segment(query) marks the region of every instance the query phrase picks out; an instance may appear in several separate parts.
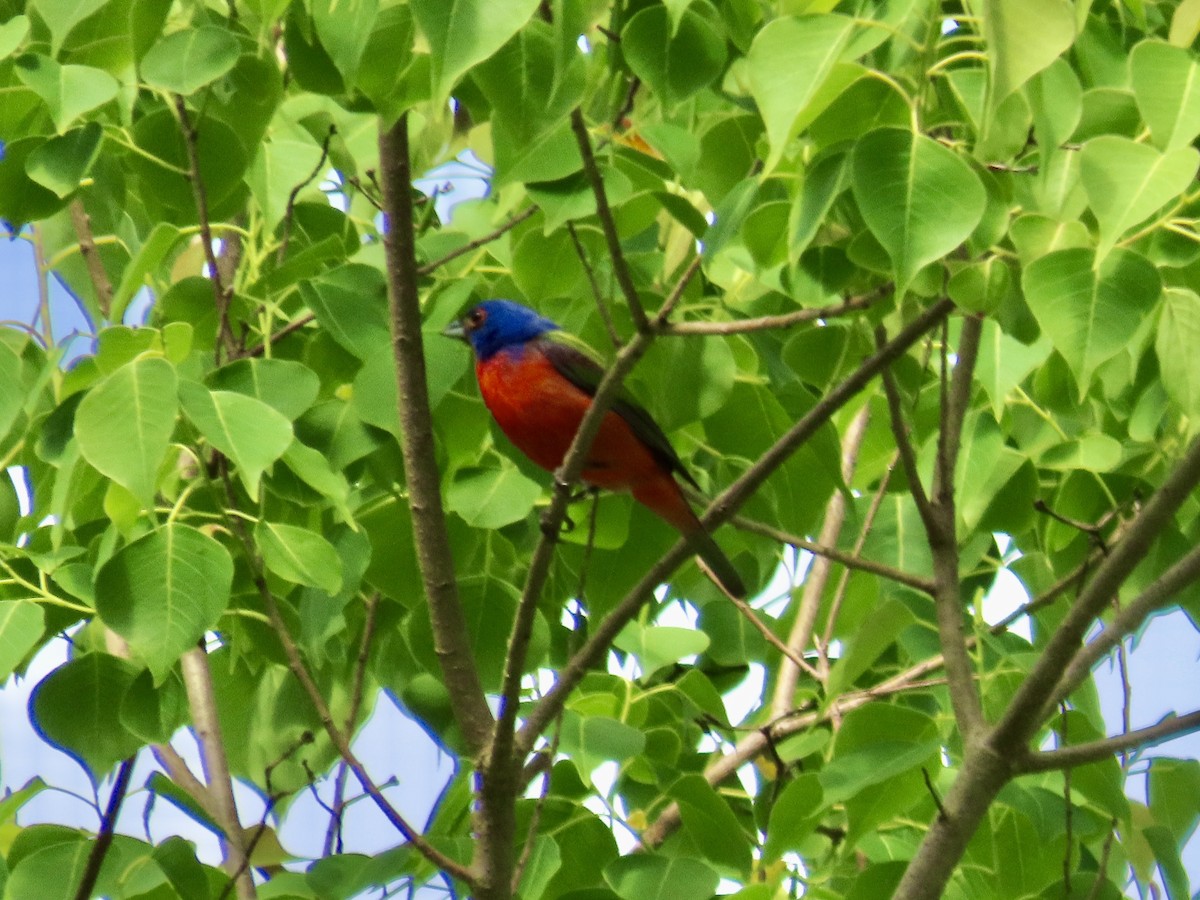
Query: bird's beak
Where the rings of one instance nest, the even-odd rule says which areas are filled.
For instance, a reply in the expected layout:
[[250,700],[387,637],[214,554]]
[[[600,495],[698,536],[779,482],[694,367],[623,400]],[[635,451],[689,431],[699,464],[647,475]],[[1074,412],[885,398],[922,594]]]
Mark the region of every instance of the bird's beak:
[[444,336],[465,341],[467,340],[466,332],[461,322],[456,320],[452,322],[443,329],[441,333]]

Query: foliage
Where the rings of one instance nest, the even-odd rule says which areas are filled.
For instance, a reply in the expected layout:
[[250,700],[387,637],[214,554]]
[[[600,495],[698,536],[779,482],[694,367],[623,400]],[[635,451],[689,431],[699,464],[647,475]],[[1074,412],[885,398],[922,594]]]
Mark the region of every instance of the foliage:
[[[96,328],[95,353],[68,368],[42,334],[0,330],[0,450],[27,478],[30,509],[5,485],[0,522],[0,670],[19,673],[46,642],[69,630],[73,658],[39,684],[30,714],[100,782],[116,767],[115,810],[134,754],[154,746],[163,769],[150,788],[224,836],[224,872],[199,863],[191,844],[48,826],[17,827],[14,814],[40,783],[0,803],[6,896],[182,897],[347,897],[373,886],[448,883],[475,897],[707,898],[724,878],[746,897],[1115,897],[1125,890],[1191,893],[1178,853],[1200,817],[1195,761],[1156,759],[1145,804],[1125,797],[1124,783],[1139,749],[1200,725],[1196,710],[1125,736],[1108,736],[1089,673],[1157,611],[1181,606],[1199,622],[1200,235],[1196,231],[1200,3],[1145,0],[828,0],[381,0],[172,4],[156,0],[3,0],[0,4],[0,213],[83,302]],[[748,582],[763,590],[798,548],[817,554],[781,594],[739,611],[700,574],[673,533],[619,496],[562,533],[578,449],[555,489],[498,434],[479,402],[463,347],[436,336],[470,301],[491,295],[528,301],[615,359],[601,398],[627,379],[715,501],[706,518]],[[406,823],[348,745],[379,691],[389,691],[462,762],[431,822]],[[269,832],[310,780],[349,772],[396,829],[394,851],[288,862]],[[412,179],[458,157],[488,168],[490,191],[446,220]],[[986,625],[983,599],[1005,566],[1019,576],[1031,600],[1012,621]],[[272,801],[264,831],[238,827],[229,778],[255,785]],[[208,787],[191,776],[166,742],[187,723],[204,741]],[[730,722],[724,695],[754,692],[749,715]],[[155,303],[147,326],[121,324],[147,290]],[[695,614],[695,630],[658,621],[675,607]]]

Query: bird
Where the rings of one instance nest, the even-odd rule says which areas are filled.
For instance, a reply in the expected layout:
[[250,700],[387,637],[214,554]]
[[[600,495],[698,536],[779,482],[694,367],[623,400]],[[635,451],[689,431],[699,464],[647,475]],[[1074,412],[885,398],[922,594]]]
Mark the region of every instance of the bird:
[[[507,438],[540,468],[553,472],[561,465],[604,374],[602,365],[554,322],[520,303],[505,299],[487,299],[471,307],[462,318],[451,323],[441,334],[467,342],[474,352],[476,377],[484,403]],[[695,515],[677,478],[700,490],[656,421],[629,393],[623,389],[603,418],[580,477],[591,488],[631,492],[632,497],[681,533],[699,558],[705,571],[723,591],[738,599],[746,597],[746,588],[736,569]]]

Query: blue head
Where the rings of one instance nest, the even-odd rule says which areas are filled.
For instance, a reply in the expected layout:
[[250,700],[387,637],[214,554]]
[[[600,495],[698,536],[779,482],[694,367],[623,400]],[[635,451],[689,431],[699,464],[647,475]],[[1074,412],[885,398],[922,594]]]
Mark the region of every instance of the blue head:
[[442,333],[447,336],[461,339],[470,344],[478,360],[485,361],[498,351],[523,344],[547,332],[560,329],[558,325],[525,306],[512,301],[500,299],[488,299],[471,308],[463,318],[447,327]]

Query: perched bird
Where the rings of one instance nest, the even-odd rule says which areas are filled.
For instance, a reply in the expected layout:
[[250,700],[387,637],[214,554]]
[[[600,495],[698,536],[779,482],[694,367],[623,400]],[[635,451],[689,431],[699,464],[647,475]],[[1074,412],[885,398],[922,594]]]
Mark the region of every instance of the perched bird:
[[[484,402],[510,441],[540,467],[553,472],[562,463],[603,375],[603,368],[586,353],[567,342],[558,325],[530,309],[512,301],[492,298],[472,307],[463,318],[447,327],[442,334],[466,341],[474,351],[476,375]],[[676,475],[698,488],[659,426],[629,394],[623,391],[604,417],[581,474],[584,481],[595,488],[632,492],[632,496],[683,534],[717,584],[734,597],[745,597],[745,586],[730,561],[699,522],[676,480]]]

